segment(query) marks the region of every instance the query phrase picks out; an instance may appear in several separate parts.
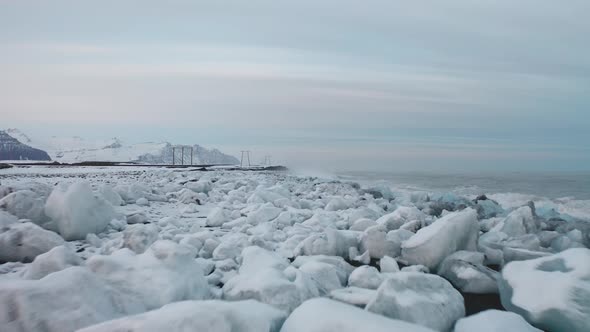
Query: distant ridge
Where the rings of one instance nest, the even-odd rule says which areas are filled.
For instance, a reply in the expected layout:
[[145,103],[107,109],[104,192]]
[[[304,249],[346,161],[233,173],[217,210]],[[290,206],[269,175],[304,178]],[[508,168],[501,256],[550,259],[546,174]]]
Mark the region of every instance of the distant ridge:
[[40,149],[34,148],[26,144],[22,143],[17,139],[8,134],[6,131],[0,131],[0,160],[20,160],[43,161],[50,161],[51,159],[48,153]]
[[[38,137],[26,134],[17,129],[7,129],[6,131],[13,137],[35,148],[46,151],[50,158],[61,163],[77,163],[90,161],[99,162],[103,161],[112,162],[137,162],[147,164],[172,164],[172,142],[149,142],[129,144],[116,137],[102,140],[89,140],[79,136],[69,137]],[[239,163],[238,159],[233,156],[224,153],[216,149],[208,149],[197,144],[193,144],[193,164],[226,164],[235,165]],[[185,163],[190,162],[190,153],[186,149],[184,159]],[[180,152],[177,150],[177,160],[181,159]],[[28,159],[32,160],[50,160],[48,159]]]

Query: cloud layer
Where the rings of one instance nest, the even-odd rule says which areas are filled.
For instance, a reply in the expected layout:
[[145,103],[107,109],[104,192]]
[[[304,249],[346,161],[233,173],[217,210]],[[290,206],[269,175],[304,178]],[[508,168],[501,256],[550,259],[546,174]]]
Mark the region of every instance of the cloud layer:
[[[115,1],[87,2],[58,0],[5,2],[0,4],[0,107],[1,123],[36,130],[124,135],[131,139],[199,140],[232,150],[257,148],[261,155],[273,153],[280,162],[314,164],[327,168],[431,168],[434,162],[449,168],[464,166],[475,167],[583,169],[590,159],[586,141],[590,140],[590,46],[590,23],[585,16],[590,10],[588,1],[573,0],[568,3],[525,1],[365,1],[246,1]],[[503,165],[494,165],[494,160],[503,160]]]

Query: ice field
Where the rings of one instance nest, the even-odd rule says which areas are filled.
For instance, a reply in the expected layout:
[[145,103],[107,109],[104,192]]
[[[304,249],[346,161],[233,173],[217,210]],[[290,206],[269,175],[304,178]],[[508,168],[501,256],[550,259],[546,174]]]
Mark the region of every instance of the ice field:
[[401,192],[385,184],[371,185],[350,181],[291,175],[287,172],[197,171],[160,168],[71,168],[15,167],[0,172],[0,331],[278,331],[286,332],[363,331],[587,331],[590,308],[590,224],[581,213],[571,215],[555,201],[533,202],[506,195],[462,196],[453,193]]

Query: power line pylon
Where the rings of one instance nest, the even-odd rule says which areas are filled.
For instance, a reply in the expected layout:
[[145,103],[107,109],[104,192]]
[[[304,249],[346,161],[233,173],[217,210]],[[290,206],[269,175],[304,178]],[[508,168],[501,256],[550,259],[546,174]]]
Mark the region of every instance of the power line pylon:
[[250,158],[250,152],[252,151],[242,150],[241,153],[240,167],[243,168],[244,162],[244,156],[246,156],[246,160],[248,164],[248,167],[252,166],[251,165]]

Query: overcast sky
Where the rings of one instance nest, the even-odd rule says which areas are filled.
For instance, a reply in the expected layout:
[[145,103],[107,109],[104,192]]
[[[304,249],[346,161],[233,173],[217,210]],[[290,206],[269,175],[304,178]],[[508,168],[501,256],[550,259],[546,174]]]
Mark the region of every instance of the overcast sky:
[[590,2],[586,0],[550,1],[539,0],[383,1],[258,1],[151,1],[78,1],[0,1],[0,127],[13,127],[50,135],[79,135],[85,137],[120,137],[130,142],[167,140],[176,143],[199,143],[236,154],[240,149],[252,150],[256,160],[270,153],[275,161],[298,167],[366,170],[489,170],[590,170]]

